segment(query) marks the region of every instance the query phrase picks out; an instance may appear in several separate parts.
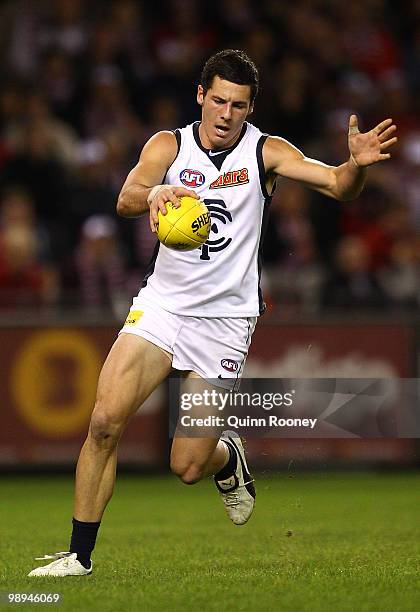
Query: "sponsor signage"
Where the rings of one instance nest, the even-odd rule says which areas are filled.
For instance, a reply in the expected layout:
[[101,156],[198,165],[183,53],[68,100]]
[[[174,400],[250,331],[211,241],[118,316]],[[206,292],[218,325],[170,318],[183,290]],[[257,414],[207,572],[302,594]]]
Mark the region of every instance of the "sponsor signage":
[[[72,327],[0,329],[0,391],[2,399],[0,438],[0,466],[61,465],[74,465],[85,437],[95,397],[98,374],[116,335],[116,327]],[[263,318],[255,331],[244,375],[253,378],[289,379],[291,388],[299,390],[298,379],[349,379],[378,378],[384,380],[416,377],[415,328],[408,325],[341,324],[280,325]],[[326,466],[348,461],[407,463],[414,455],[414,441],[407,439],[303,439],[253,438],[251,434],[246,443],[253,466],[284,466],[320,462]],[[168,424],[166,411],[168,399],[166,386],[160,386],[131,421],[120,444],[119,457],[121,462],[143,466],[167,466]],[[220,361],[221,374],[238,372],[239,364],[228,355]],[[347,409],[344,404],[339,413],[346,417]],[[310,398],[311,389],[307,387],[305,397]],[[139,314],[131,312],[133,320]]]
[[[86,435],[96,393],[97,380],[103,363],[116,335],[116,330],[112,328],[46,328],[42,329],[0,329],[0,366],[2,373],[0,388],[2,403],[0,437],[0,465],[5,466],[40,464],[55,466],[75,463]],[[163,414],[166,398],[164,387],[159,387],[147,401],[140,413],[135,415],[123,436],[119,449],[119,457],[122,462],[155,466],[164,462],[167,443],[166,420]]]

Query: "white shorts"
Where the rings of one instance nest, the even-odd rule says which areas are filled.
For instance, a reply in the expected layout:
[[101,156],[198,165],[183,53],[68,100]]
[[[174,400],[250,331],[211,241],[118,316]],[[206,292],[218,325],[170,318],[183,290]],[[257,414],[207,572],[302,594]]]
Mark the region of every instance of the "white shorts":
[[192,371],[223,388],[234,389],[242,374],[252,335],[258,317],[240,318],[208,318],[179,315],[168,312],[154,302],[147,301],[143,298],[135,297],[127,318],[120,332],[135,334],[140,336],[173,355],[172,365],[174,369],[182,371]]

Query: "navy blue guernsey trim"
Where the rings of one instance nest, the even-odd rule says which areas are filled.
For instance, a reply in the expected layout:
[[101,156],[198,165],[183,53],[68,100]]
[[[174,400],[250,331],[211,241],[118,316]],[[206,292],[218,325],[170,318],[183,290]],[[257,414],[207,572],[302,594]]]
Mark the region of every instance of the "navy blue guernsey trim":
[[143,280],[140,288],[144,288],[147,284],[147,282],[150,277],[154,272],[155,265],[159,250],[160,246],[160,241],[158,240],[157,239],[152,256],[147,266]]
[[177,156],[178,156],[181,145],[181,134],[179,129],[174,129],[173,132],[176,138],[177,144],[178,147],[176,156],[174,160],[173,160],[174,162]]
[[262,150],[265,142],[268,138],[268,134],[263,134],[259,139],[257,145],[256,152],[260,183],[262,192],[265,198],[269,198],[271,194],[268,193],[266,185],[266,171],[264,165]]
[[181,134],[179,129],[176,129],[171,131],[174,135],[176,139],[177,145],[177,152],[171,164],[168,168],[162,180],[162,184],[165,184],[166,177],[169,170],[177,158],[180,150],[181,144]]
[[[256,152],[259,175],[261,189],[264,196],[264,204],[260,238],[258,250],[258,287],[259,309],[259,314],[262,315],[266,310],[266,305],[264,301],[260,284],[261,274],[263,262],[263,258],[262,254],[264,238],[267,230],[269,214],[268,216],[269,206],[272,199],[272,194],[269,195],[266,184],[266,172],[263,159],[262,150],[265,142],[268,137],[268,134],[263,134],[259,139],[257,145]],[[274,192],[275,184],[273,186],[272,193]]]
[[262,292],[260,284],[262,267],[263,265],[263,246],[264,240],[268,225],[269,214],[269,206],[273,197],[269,196],[264,200],[263,216],[262,219],[260,239],[259,243],[258,252],[258,288],[259,310],[259,314],[262,315],[266,311],[267,307],[264,301]]

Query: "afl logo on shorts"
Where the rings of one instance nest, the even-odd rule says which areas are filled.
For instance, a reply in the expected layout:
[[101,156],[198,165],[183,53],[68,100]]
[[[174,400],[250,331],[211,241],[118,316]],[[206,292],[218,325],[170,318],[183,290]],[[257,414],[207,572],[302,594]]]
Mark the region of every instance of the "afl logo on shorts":
[[236,361],[228,359],[222,359],[221,362],[222,367],[229,372],[233,373],[237,371],[239,367],[239,365]]
[[180,179],[183,184],[187,187],[191,188],[195,188],[199,187],[204,184],[205,180],[204,175],[200,171],[191,169],[183,169],[180,174]]

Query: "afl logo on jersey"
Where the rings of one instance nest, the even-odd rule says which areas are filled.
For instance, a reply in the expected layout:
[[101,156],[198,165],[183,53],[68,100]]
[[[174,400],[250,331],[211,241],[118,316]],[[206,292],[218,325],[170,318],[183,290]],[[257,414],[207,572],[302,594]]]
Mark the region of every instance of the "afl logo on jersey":
[[239,367],[239,363],[235,361],[230,359],[222,359],[221,362],[222,367],[229,372],[233,373],[237,371]]
[[199,187],[203,185],[205,181],[204,175],[200,171],[192,169],[183,169],[180,174],[180,179],[183,184],[187,187],[191,188],[195,188]]

